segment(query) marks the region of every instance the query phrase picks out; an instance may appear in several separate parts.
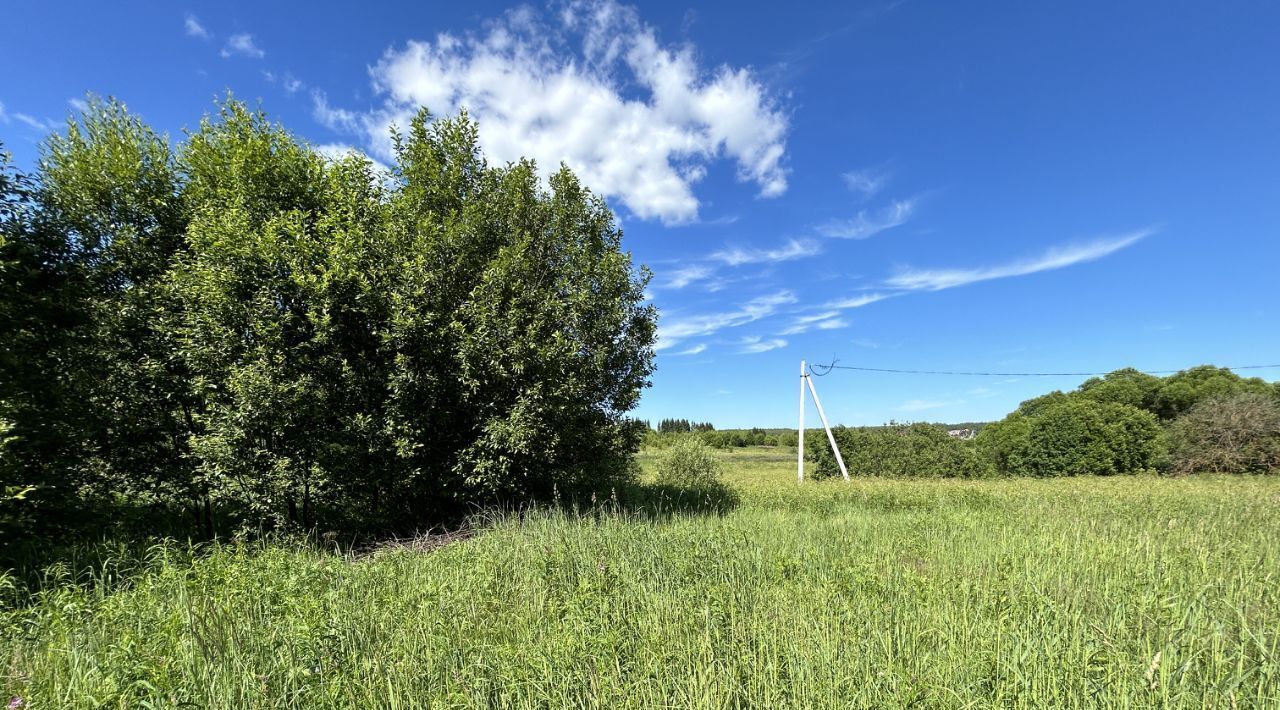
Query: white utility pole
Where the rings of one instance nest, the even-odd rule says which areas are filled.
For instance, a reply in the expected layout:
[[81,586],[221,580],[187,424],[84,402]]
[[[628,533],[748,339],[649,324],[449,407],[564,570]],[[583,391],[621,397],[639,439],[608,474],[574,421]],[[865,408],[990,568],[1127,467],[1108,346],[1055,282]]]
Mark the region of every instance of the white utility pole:
[[848,481],[850,477],[845,464],[839,450],[835,439],[826,417],[819,398],[811,378],[806,375],[802,375],[802,382],[807,382],[809,390],[812,395],[833,452],[845,481]]
[[805,361],[802,360],[800,364],[800,394],[798,440],[798,482],[803,482],[804,468],[804,426],[806,378],[807,374]]

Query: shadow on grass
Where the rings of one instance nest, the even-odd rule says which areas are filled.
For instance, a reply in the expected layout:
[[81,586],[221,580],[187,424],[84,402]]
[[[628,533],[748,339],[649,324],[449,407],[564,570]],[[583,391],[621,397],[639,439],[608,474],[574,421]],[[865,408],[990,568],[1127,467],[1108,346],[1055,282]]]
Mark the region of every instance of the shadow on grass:
[[667,519],[678,516],[723,515],[737,508],[741,499],[735,490],[723,484],[717,484],[694,487],[684,487],[655,483],[635,484],[622,500],[620,508],[624,512],[646,518]]
[[308,530],[253,530],[234,526],[229,520],[221,527],[229,532],[206,538],[176,515],[140,513],[124,505],[110,513],[95,511],[100,520],[115,520],[115,524],[97,528],[96,532],[69,528],[0,540],[0,610],[29,605],[41,590],[71,586],[98,589],[102,594],[130,587],[134,578],[165,565],[194,563],[212,548],[229,544],[298,545],[341,555],[361,557],[384,550],[405,549],[427,552],[468,539],[496,523],[552,511],[569,516],[600,520],[611,517],[649,521],[667,521],[690,516],[722,516],[738,508],[741,499],[735,490],[721,483],[692,487],[636,482],[607,493],[504,505],[478,506],[418,525],[333,531],[321,525]]

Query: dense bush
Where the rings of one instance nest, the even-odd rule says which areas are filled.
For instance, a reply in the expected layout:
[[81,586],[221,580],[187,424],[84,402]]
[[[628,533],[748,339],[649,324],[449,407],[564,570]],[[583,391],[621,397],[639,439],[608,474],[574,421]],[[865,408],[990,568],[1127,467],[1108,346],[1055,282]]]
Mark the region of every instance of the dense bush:
[[79,510],[91,495],[185,509],[210,532],[219,509],[254,524],[409,524],[477,502],[533,498],[613,487],[630,479],[642,431],[626,419],[653,369],[654,311],[642,298],[648,271],[633,268],[610,209],[563,167],[544,183],[530,161],[491,167],[479,152],[475,125],[465,117],[435,121],[424,110],[397,136],[395,168],[386,176],[356,154],[332,161],[237,102],[228,101],[175,148],[116,103],[93,101],[80,119],[46,141],[34,181],[5,170],[0,192],[0,334],[6,345],[0,365],[0,480],[6,492],[34,487],[21,510],[47,521],[54,511]]
[[[973,442],[950,436],[944,428],[934,424],[917,423],[873,428],[833,428],[832,432],[851,476],[900,477],[980,477],[989,474],[989,468],[977,454]],[[818,479],[839,475],[839,470],[824,431],[814,431],[806,436],[806,458],[815,463],[811,476]]]
[[1153,468],[1161,455],[1161,430],[1155,415],[1127,404],[1103,402],[1081,397],[1064,397],[1037,407],[1027,408],[1031,413],[1015,412],[1003,421],[984,427],[977,438],[978,447],[998,472],[1008,475],[1046,476],[1131,473]]
[[[1244,378],[1227,369],[1205,365],[1187,369],[1161,379],[1132,369],[1117,370],[1101,378],[1092,378],[1070,393],[1056,391],[1024,402],[1004,420],[985,427],[978,437],[979,448],[996,469],[1004,474],[1037,476],[1122,473],[1173,466],[1176,470],[1239,470],[1245,460],[1255,469],[1265,456],[1264,438],[1257,434],[1268,404],[1280,403],[1280,387],[1257,378]],[[1243,408],[1256,415],[1252,418],[1221,404],[1235,397],[1252,404]],[[1215,402],[1187,421],[1182,421],[1201,404]],[[1172,459],[1168,444],[1173,441]]]
[[692,435],[708,446],[719,449],[741,448],[751,446],[796,446],[797,438],[794,430],[737,429],[719,430],[703,428],[693,430],[689,433],[681,433],[674,431],[648,430],[644,438],[644,445],[649,448],[664,449]]
[[1096,377],[1088,379],[1078,387],[1077,392],[1081,397],[1105,403],[1125,404],[1140,409],[1155,411],[1156,403],[1160,391],[1165,382],[1159,377],[1141,372],[1132,368],[1123,368],[1109,373],[1101,378]]
[[760,428],[753,428],[748,430],[742,429],[711,431],[704,431],[699,433],[699,438],[708,445],[717,448],[739,448],[749,446],[768,446],[795,445],[795,437],[788,432],[776,433],[770,432]]
[[1170,427],[1170,457],[1173,470],[1178,473],[1217,472],[1280,472],[1280,399],[1256,392],[1241,392],[1228,396],[1209,399],[1196,404]]
[[1152,409],[1162,420],[1170,421],[1189,411],[1197,404],[1209,399],[1220,398],[1244,392],[1275,396],[1280,392],[1273,383],[1268,383],[1259,378],[1244,378],[1228,369],[1204,365],[1184,370],[1163,379],[1153,402]]
[[702,491],[718,489],[723,486],[721,479],[721,465],[714,451],[695,437],[685,437],[668,448],[657,462],[656,471],[656,481],[659,485],[679,489]]

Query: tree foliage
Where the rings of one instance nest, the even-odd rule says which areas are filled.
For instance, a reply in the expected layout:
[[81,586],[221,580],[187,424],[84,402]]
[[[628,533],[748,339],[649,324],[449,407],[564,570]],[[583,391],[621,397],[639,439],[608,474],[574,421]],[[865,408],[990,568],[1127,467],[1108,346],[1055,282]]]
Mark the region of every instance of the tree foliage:
[[1004,420],[984,427],[977,436],[977,446],[998,473],[1005,475],[1021,475],[1042,477],[1091,474],[1102,475],[1129,473],[1152,469],[1159,463],[1162,451],[1161,429],[1155,415],[1121,402],[1101,402],[1086,396],[1062,396],[1049,403],[1015,412]]
[[679,418],[664,418],[659,423],[656,429],[657,433],[662,434],[680,433],[701,432],[710,432],[716,429],[710,422],[700,422]]
[[1164,421],[1170,421],[1189,411],[1198,403],[1214,398],[1219,398],[1242,392],[1252,392],[1260,394],[1274,394],[1275,387],[1259,378],[1244,378],[1228,369],[1202,365],[1179,372],[1164,379],[1150,408]]
[[1097,402],[1084,398],[1076,398],[1050,406],[1029,419],[1026,435],[1026,451],[1023,459],[1025,470],[1011,472],[1025,475],[1042,476],[1131,473],[1152,468],[1159,455],[1160,430],[1157,420],[1149,413],[1123,403]]
[[686,437],[667,449],[657,463],[656,470],[656,481],[659,485],[692,490],[714,489],[723,485],[720,478],[722,467],[713,449],[695,438]]
[[210,533],[218,510],[257,525],[411,525],[479,501],[516,500],[607,489],[630,480],[641,431],[626,417],[652,373],[655,312],[642,298],[649,272],[633,267],[610,209],[564,166],[544,182],[530,161],[491,167],[479,151],[475,124],[465,115],[437,121],[423,109],[396,139],[396,167],[386,176],[360,155],[330,161],[258,112],[228,98],[175,148],[117,102],[94,99],[79,119],[46,141],[34,180],[5,168],[0,186],[0,331],[5,343],[0,371],[1,471],[6,489],[27,485],[66,510],[97,496],[184,509]]
[[1159,377],[1141,372],[1132,368],[1124,368],[1109,373],[1102,378],[1094,377],[1081,384],[1077,390],[1081,397],[1104,403],[1124,404],[1135,408],[1154,411],[1158,395],[1165,382]]
[[[874,427],[849,428],[835,427],[832,432],[851,475],[898,478],[905,477],[950,477],[973,478],[988,475],[990,469],[979,456],[972,442],[950,436],[942,426],[924,423],[916,423]],[[811,477],[818,479],[839,475],[839,469],[824,431],[807,432],[806,442],[806,457],[815,463]]]

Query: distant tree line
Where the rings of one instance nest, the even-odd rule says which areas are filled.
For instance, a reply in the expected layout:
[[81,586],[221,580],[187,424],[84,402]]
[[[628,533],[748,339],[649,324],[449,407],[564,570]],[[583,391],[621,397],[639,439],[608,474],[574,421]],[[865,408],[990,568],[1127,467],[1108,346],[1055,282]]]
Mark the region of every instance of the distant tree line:
[[[797,439],[795,430],[754,428],[750,429],[730,429],[718,430],[710,423],[691,424],[686,430],[680,423],[685,420],[663,420],[657,429],[650,429],[644,441],[644,446],[652,448],[666,448],[683,439],[685,434],[691,434],[697,439],[708,446],[720,449],[740,448],[750,446],[795,446]],[[677,422],[674,426],[662,427],[668,421]]]
[[655,430],[661,434],[683,433],[713,431],[714,427],[711,423],[691,421],[687,419],[679,419],[670,418],[661,420]]
[[[837,428],[833,431],[851,474],[879,476],[942,476],[979,477],[997,475],[1046,477],[1091,474],[1124,474],[1145,471],[1172,473],[1228,472],[1233,473],[1280,473],[1280,384],[1241,376],[1227,369],[1207,365],[1195,367],[1162,378],[1127,368],[1087,380],[1072,392],[1056,391],[1024,402],[1004,419],[981,427],[975,439],[967,441],[947,434],[945,427],[928,424],[904,424],[885,427]],[[822,432],[809,431],[806,440],[807,457],[815,463],[816,477],[836,475],[838,468]]]
[[265,117],[230,98],[175,145],[115,102],[94,100],[79,118],[44,142],[37,172],[23,175],[3,156],[0,172],[0,540],[94,526],[112,519],[111,506],[179,512],[206,534],[221,525],[370,527],[418,525],[479,502],[535,499],[610,488],[630,480],[643,431],[626,418],[653,370],[655,312],[642,296],[649,272],[633,267],[611,210],[563,167],[544,182],[531,161],[492,167],[479,153],[476,125],[465,117],[435,121],[424,109],[394,136],[395,166],[388,176],[360,155],[329,160]]

